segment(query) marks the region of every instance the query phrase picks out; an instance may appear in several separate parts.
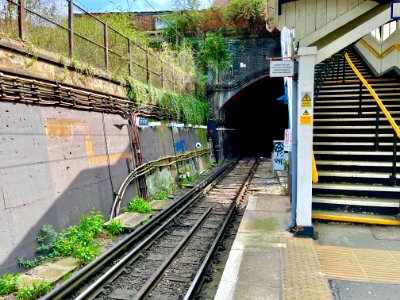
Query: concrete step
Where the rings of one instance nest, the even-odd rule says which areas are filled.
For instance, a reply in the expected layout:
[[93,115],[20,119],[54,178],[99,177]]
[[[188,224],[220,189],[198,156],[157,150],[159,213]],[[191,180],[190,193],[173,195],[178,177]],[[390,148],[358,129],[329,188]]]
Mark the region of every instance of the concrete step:
[[376,156],[392,156],[394,152],[390,151],[314,151],[314,154],[319,155],[338,155],[336,156],[345,155],[364,156],[371,156],[369,157]]
[[[319,165],[338,166],[345,166],[364,167],[392,167],[392,162],[372,161],[348,161],[328,160],[317,160],[316,162],[317,168]],[[396,162],[396,167],[400,167],[400,162]]]
[[[375,130],[376,128],[376,126],[372,125],[360,125],[356,126],[344,125],[339,125],[335,126],[329,125],[325,125],[327,126],[314,126],[314,130],[359,130],[371,129]],[[379,130],[390,129],[392,129],[392,126],[390,125],[380,125],[379,128]]]
[[[356,111],[335,111],[325,112],[315,111],[314,114],[315,117],[320,116],[326,116],[324,115],[333,116],[342,116],[346,115],[353,116],[357,115],[358,117],[359,113]],[[376,116],[376,112],[374,111],[363,111],[362,114],[362,116],[369,116],[371,115]],[[390,111],[391,115],[400,114],[400,111]],[[380,112],[380,115],[384,116],[383,112]],[[323,119],[321,118],[314,118],[317,119]]]
[[400,219],[394,216],[384,215],[368,214],[352,213],[348,213],[329,211],[313,210],[312,214],[312,218],[314,219],[330,221],[339,222],[347,222],[368,224],[396,226],[400,226]]
[[[340,171],[318,171],[318,175],[321,177],[328,177],[349,178],[358,178],[379,179],[387,179],[389,178],[391,174],[390,173],[370,172],[360,172]],[[399,173],[398,175],[397,173],[396,178],[400,179],[400,177]]]
[[[333,146],[331,147],[337,146],[356,147],[365,146],[367,147],[371,147],[375,146],[374,142],[313,142],[313,145],[316,146]],[[393,146],[393,143],[388,143],[384,142],[386,143],[379,143],[379,146]]]
[[341,205],[358,206],[381,207],[386,207],[399,208],[399,199],[372,198],[364,197],[331,197],[313,196],[312,201],[313,203],[326,204]]
[[391,192],[400,193],[400,187],[396,186],[378,185],[353,184],[347,184],[325,183],[319,183],[317,184],[313,184],[313,189],[328,190],[352,191],[367,192],[377,192],[381,191],[382,192]]
[[[347,134],[337,133],[323,133],[321,134],[317,133],[313,135],[314,137],[331,138],[375,138],[375,134],[363,133],[357,133],[359,134],[351,133]],[[379,134],[379,138],[383,138],[392,137],[393,139],[393,134]]]

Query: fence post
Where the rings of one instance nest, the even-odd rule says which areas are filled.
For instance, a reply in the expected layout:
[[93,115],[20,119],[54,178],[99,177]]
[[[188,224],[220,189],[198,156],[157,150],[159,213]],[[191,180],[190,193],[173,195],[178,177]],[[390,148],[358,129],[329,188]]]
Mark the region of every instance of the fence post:
[[164,88],[164,66],[163,61],[160,60],[161,64],[160,77],[161,84],[161,88]]
[[19,0],[18,20],[19,34],[20,39],[24,41],[25,39],[25,0]]
[[105,69],[108,73],[109,69],[109,65],[108,48],[108,28],[107,23],[104,23],[104,45],[105,63]]
[[149,52],[150,51],[146,50],[146,80],[148,84],[150,82],[150,78],[149,63]]
[[129,64],[129,76],[132,76],[132,48],[131,41],[128,37],[128,48]]
[[69,36],[69,55],[70,59],[73,59],[74,55],[74,37],[73,22],[73,0],[69,0],[68,20]]

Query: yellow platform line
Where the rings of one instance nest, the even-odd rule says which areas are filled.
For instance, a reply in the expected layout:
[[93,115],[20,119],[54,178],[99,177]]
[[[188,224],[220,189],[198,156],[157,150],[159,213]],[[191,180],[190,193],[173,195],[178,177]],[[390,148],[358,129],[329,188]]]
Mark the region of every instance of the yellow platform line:
[[355,223],[373,224],[376,225],[385,225],[400,226],[400,220],[383,219],[371,217],[361,217],[351,216],[339,215],[321,214],[317,213],[319,214],[312,214],[312,218],[315,219],[333,221],[337,221]]

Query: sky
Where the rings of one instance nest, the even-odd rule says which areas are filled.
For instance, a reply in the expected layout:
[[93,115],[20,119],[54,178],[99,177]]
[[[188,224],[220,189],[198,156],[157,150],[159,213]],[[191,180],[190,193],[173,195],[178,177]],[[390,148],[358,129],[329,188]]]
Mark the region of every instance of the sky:
[[[106,12],[113,11],[126,10],[138,12],[149,11],[154,11],[152,6],[157,10],[170,10],[174,9],[172,0],[146,0],[152,5],[147,4],[145,0],[75,0],[74,2],[79,5],[83,8],[87,9],[91,12]],[[213,0],[201,0],[203,7],[208,7]]]

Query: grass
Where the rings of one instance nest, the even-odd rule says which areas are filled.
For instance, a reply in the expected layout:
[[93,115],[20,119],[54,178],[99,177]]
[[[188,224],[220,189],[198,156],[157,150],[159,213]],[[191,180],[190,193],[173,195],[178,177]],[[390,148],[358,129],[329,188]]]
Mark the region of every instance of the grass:
[[16,297],[17,297],[17,299],[25,300],[36,299],[50,291],[52,288],[51,284],[48,282],[43,280],[40,280],[33,282],[32,285],[26,286],[23,287],[18,289]]
[[130,202],[128,206],[125,210],[127,212],[147,213],[152,213],[152,211],[149,203],[144,200],[143,198],[139,197],[134,197]]

